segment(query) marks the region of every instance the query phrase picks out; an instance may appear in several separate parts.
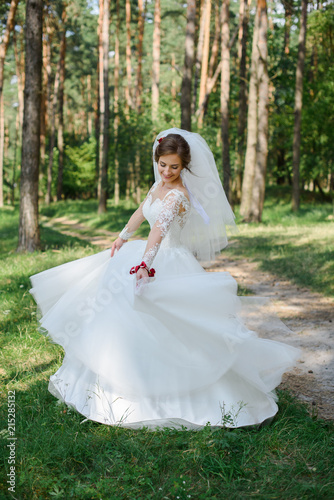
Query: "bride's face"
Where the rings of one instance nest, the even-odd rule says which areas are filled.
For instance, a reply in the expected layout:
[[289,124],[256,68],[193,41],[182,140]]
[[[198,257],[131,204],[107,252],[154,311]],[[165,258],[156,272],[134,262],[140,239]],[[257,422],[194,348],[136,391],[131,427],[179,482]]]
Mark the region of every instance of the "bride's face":
[[168,154],[170,155],[160,156],[158,164],[158,170],[161,177],[164,182],[172,183],[178,179],[180,175],[182,168],[182,163],[180,157],[176,154]]

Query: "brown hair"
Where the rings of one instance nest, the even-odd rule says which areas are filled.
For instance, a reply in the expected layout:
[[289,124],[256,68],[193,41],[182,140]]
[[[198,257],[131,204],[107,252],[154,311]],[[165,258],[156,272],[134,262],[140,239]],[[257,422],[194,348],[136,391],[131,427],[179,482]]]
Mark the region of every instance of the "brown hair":
[[169,134],[162,139],[158,145],[155,150],[154,160],[158,163],[160,157],[171,154],[176,154],[180,157],[181,161],[182,167],[190,171],[188,165],[191,160],[190,148],[188,143],[181,135],[177,134]]

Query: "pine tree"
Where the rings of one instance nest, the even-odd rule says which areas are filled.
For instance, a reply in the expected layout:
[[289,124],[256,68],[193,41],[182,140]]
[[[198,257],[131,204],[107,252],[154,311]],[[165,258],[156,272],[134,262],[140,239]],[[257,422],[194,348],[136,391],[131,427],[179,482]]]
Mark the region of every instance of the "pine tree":
[[40,125],[41,91],[42,51],[42,36],[43,0],[27,0],[26,9],[26,56],[25,71],[24,112],[22,143],[22,159],[20,193],[20,210],[19,233],[18,251],[34,251],[40,247],[40,237],[38,219],[38,185],[40,142]]

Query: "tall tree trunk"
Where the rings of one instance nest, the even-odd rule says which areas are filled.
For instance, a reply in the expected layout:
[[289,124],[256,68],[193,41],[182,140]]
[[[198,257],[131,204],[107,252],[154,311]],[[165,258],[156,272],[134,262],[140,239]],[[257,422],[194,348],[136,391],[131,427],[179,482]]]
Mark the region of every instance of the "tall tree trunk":
[[114,130],[115,152],[115,158],[114,199],[114,203],[116,207],[119,203],[120,194],[119,177],[119,171],[118,148],[118,138],[119,116],[119,41],[120,23],[119,0],[116,0],[116,22],[115,45],[115,57],[114,80]]
[[87,75],[86,81],[87,91],[87,106],[88,110],[87,115],[87,132],[88,138],[92,136],[93,127],[92,110],[92,92],[91,79],[91,75]]
[[160,0],[155,0],[154,22],[153,41],[153,55],[152,78],[152,120],[154,124],[158,120],[159,100],[159,91],[160,69],[160,27],[161,17]]
[[230,165],[229,142],[229,109],[230,87],[230,53],[229,40],[230,36],[229,31],[229,8],[230,4],[229,0],[223,0],[222,9],[221,46],[222,58],[221,81],[221,130],[223,149],[222,148],[223,170],[223,182],[226,195],[229,201],[231,201],[231,187],[230,189],[231,182]]
[[132,77],[131,54],[131,5],[130,0],[126,0],[126,65],[127,83],[125,88],[126,108],[126,114],[128,117],[129,109],[133,109],[132,90]]
[[249,220],[251,207],[253,185],[255,172],[255,171],[257,136],[257,97],[258,93],[257,86],[257,65],[259,57],[258,41],[259,35],[259,20],[260,12],[257,7],[255,18],[253,34],[252,47],[251,65],[249,89],[247,128],[247,145],[245,159],[245,165],[242,186],[242,193],[240,209],[240,213],[245,221]]
[[196,4],[195,0],[187,0],[187,21],[185,47],[185,55],[183,75],[181,91],[181,128],[191,131],[191,95],[192,71],[194,56],[195,18],[196,20]]
[[14,153],[13,167],[12,178],[12,196],[11,194],[12,206],[16,205],[15,204],[15,197],[16,177],[17,156],[18,143],[19,139],[20,123],[19,109],[16,116],[15,130],[15,134]]
[[268,147],[268,118],[269,96],[269,82],[267,62],[268,58],[267,39],[268,24],[267,11],[267,5],[266,0],[258,0],[258,9],[260,10],[259,19],[259,35],[258,44],[259,56],[257,66],[258,98],[257,114],[258,120],[258,130],[256,152],[256,158],[253,190],[251,210],[252,221],[261,222],[265,193],[265,182],[267,165]]
[[47,116],[46,109],[47,106],[46,101],[46,97],[44,89],[44,85],[42,82],[41,108],[41,114],[40,121],[41,119],[40,130],[40,156],[39,179],[39,196],[42,197],[43,195],[42,187],[45,168],[44,169],[45,164],[46,142],[46,129],[47,125],[46,120]]
[[199,33],[197,43],[196,53],[195,68],[194,79],[193,92],[192,109],[192,113],[194,113],[196,109],[197,105],[197,96],[198,84],[201,70],[203,53],[204,39],[206,20],[206,11],[207,11],[206,7],[208,0],[201,0],[200,5],[200,12]]
[[[219,52],[219,42],[221,35],[221,24],[219,4],[219,0],[215,0],[215,33],[214,38],[211,49],[211,54],[209,63],[208,76],[208,82],[213,78],[214,73]],[[207,86],[208,88],[208,83]]]
[[44,161],[44,157],[46,144],[46,136],[50,126],[49,122],[51,118],[52,110],[52,77],[51,54],[51,49],[52,29],[48,19],[44,19],[43,30],[44,35],[43,38],[43,57],[42,80],[42,88],[41,121],[41,129],[41,160]]
[[17,10],[18,0],[11,0],[6,26],[2,42],[0,45],[0,97],[3,89],[4,71],[4,63],[8,45],[9,41],[10,34],[14,27],[14,23],[16,11]]
[[58,168],[57,191],[57,200],[60,201],[62,197],[63,179],[64,155],[64,140],[63,136],[64,126],[64,93],[65,71],[66,42],[66,21],[67,15],[66,6],[65,4],[63,8],[62,19],[62,24],[63,30],[60,47],[60,62],[59,85],[58,115],[59,119],[58,130],[58,138],[57,142],[58,150]]
[[40,130],[41,86],[42,54],[43,0],[27,0],[26,9],[26,49],[24,105],[24,114],[22,144],[22,159],[20,193],[20,211],[19,232],[18,251],[34,251],[40,247],[40,237],[38,219],[38,182],[39,164]]
[[[96,100],[94,104],[95,115],[94,118],[94,128],[96,144],[96,160],[95,165],[96,173],[96,177],[98,180],[99,172],[99,161],[100,147],[99,143],[100,133],[100,75],[100,65],[98,59],[97,67],[96,90]],[[98,26],[100,26],[100,19],[102,12],[101,10],[99,17]],[[96,197],[98,193],[98,183],[97,181]],[[100,31],[99,33],[100,28],[98,28],[98,37],[100,37]]]
[[47,187],[45,201],[48,206],[52,200],[52,185],[53,163],[53,158],[55,143],[55,133],[56,127],[55,123],[56,119],[56,112],[58,100],[59,83],[60,75],[60,60],[59,60],[55,76],[54,84],[54,88],[52,101],[50,113],[49,138],[49,159],[47,173]]
[[[42,188],[43,178],[45,171],[46,138],[49,127],[49,120],[51,116],[50,106],[51,96],[51,48],[50,35],[51,29],[46,19],[44,17],[43,31],[44,35],[42,39],[43,62],[42,73],[42,85],[41,108],[41,120],[40,157],[39,186],[39,197],[43,196]],[[17,60],[19,56],[15,56]]]
[[141,109],[142,92],[143,88],[142,77],[142,67],[143,45],[144,30],[145,22],[144,24],[145,19],[145,15],[147,2],[145,2],[145,13],[144,11],[143,0],[138,0],[138,35],[137,58],[137,66],[136,81],[135,98],[136,108],[139,113]]
[[14,27],[14,21],[17,7],[18,3],[18,0],[12,0],[10,5],[5,32],[2,43],[0,45],[0,207],[4,206],[3,205],[3,162],[4,154],[3,156],[4,146],[4,116],[3,93],[4,71],[4,66],[5,58],[9,41],[10,34]]
[[[202,57],[201,76],[199,97],[198,106],[200,108],[204,101],[206,92],[208,75],[209,50],[210,38],[210,32],[211,10],[211,0],[206,0],[205,7],[205,18],[204,37],[203,52]],[[199,115],[198,124],[200,128],[202,126],[202,122],[201,115]]]
[[99,46],[99,60],[100,116],[99,160],[99,171],[98,194],[99,204],[98,209],[98,213],[104,213],[107,209],[107,185],[108,157],[109,135],[109,96],[108,73],[109,33],[109,20],[110,0],[100,0],[100,8],[103,12],[100,29]]
[[290,35],[292,20],[293,4],[293,0],[284,0],[283,5],[284,5],[285,13],[285,17],[284,38],[284,52],[286,55],[289,54],[290,49],[289,48],[290,39]]
[[18,97],[20,126],[22,130],[23,124],[24,97],[25,76],[24,69],[24,52],[23,41],[24,31],[22,27],[22,38],[20,51],[18,47],[17,38],[15,30],[13,31],[14,51],[16,67],[16,71],[18,90]]
[[241,199],[242,173],[244,158],[244,148],[247,113],[247,92],[246,67],[247,45],[248,32],[249,12],[249,0],[240,0],[239,21],[238,44],[239,74],[239,101],[238,118],[236,158],[235,165],[236,176],[235,185],[235,200],[239,202]]
[[301,127],[302,100],[303,90],[303,78],[305,54],[306,33],[307,21],[307,0],[302,0],[302,9],[300,25],[300,29],[298,43],[298,58],[296,72],[295,102],[294,113],[294,125],[293,148],[293,179],[292,202],[292,208],[295,212],[299,209],[300,201],[299,171],[300,159]]
[[134,198],[138,206],[141,202],[141,187],[140,183],[141,175],[141,159],[140,150],[138,147],[136,152],[135,159],[135,170],[134,168],[135,176],[135,180],[134,178],[135,186]]
[[222,61],[220,61],[216,68],[215,72],[212,78],[207,80],[206,95],[205,93],[204,99],[200,108],[197,110],[196,114],[197,118],[201,116],[204,117],[205,111],[207,108],[209,100],[209,97],[211,93],[217,84],[219,76],[220,76],[222,67]]
[[214,39],[212,44],[211,53],[209,64],[208,75],[206,81],[205,95],[201,103],[196,112],[196,116],[198,117],[198,126],[200,127],[203,122],[204,116],[207,110],[210,95],[212,91],[215,87],[219,76],[221,72],[221,62],[217,65],[216,65],[218,57],[220,45],[221,31],[221,17],[219,5],[219,0],[215,0],[215,32]]

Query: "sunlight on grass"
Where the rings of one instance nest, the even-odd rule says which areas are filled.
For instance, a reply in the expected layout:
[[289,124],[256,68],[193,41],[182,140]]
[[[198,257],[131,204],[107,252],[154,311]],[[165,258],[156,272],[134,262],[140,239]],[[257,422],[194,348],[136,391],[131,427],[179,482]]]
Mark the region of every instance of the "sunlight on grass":
[[[303,405],[284,392],[279,392],[279,412],[271,425],[259,428],[214,430],[209,425],[199,432],[166,429],[153,432],[146,429],[138,431],[106,426],[89,421],[72,409],[56,400],[47,390],[49,377],[60,367],[64,355],[63,350],[38,332],[36,306],[29,292],[30,287],[29,276],[55,266],[99,251],[79,238],[62,235],[56,228],[42,228],[42,252],[19,255],[15,253],[18,225],[18,210],[4,209],[0,214],[1,252],[0,284],[1,298],[0,374],[2,391],[0,395],[1,435],[5,441],[7,436],[7,390],[16,390],[17,482],[18,499],[66,498],[95,499],[169,499],[256,498],[331,498],[334,486],[332,471],[334,467],[334,424],[311,418]],[[328,294],[332,290],[334,225],[325,219],[332,207],[322,207],[309,213],[305,207],[303,217],[289,215],[286,204],[279,207],[269,200],[263,225],[240,225],[240,233],[226,252],[236,258],[249,257],[260,262],[261,267]],[[45,216],[65,217],[89,224],[92,231],[97,229],[117,231],[123,227],[133,207],[111,208],[107,215],[96,216],[96,202],[75,201],[56,204],[42,210]],[[4,445],[1,449],[0,498],[7,498],[7,450]],[[248,290],[240,286],[239,293],[248,294]]]

